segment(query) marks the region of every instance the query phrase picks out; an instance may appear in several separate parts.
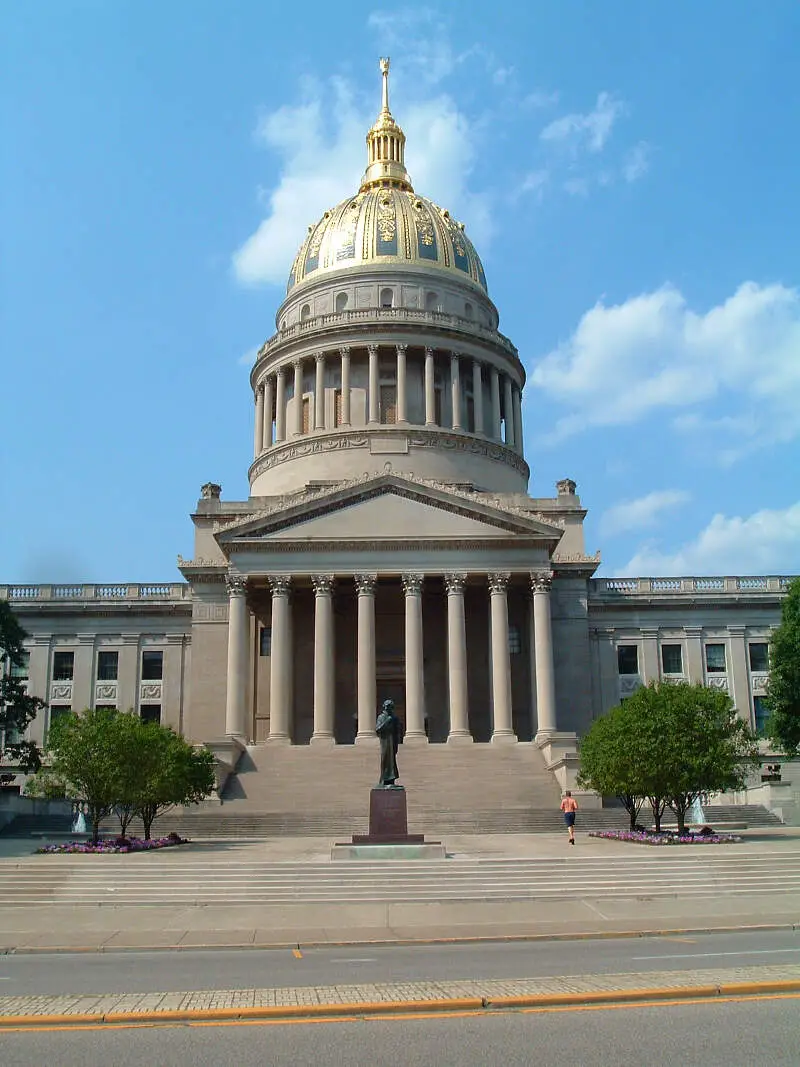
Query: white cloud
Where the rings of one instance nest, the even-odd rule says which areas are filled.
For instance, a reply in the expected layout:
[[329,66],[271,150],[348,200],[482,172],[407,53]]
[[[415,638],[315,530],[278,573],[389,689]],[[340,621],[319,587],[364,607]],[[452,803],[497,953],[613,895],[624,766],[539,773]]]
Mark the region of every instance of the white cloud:
[[525,175],[512,195],[512,200],[515,200],[524,195],[531,195],[537,202],[541,202],[543,198],[545,188],[549,180],[549,175],[546,169],[540,169],[529,172]]
[[673,554],[663,553],[653,546],[643,546],[619,573],[638,575],[679,575],[796,574],[800,569],[800,501],[783,509],[766,509],[745,517],[716,515],[695,539],[683,545]]
[[[234,275],[244,284],[283,283],[309,225],[314,224],[325,211],[356,190],[366,164],[364,137],[378,110],[378,81],[376,76],[372,108],[356,106],[352,85],[338,77],[324,84],[306,82],[301,103],[282,107],[259,118],[255,138],[281,160],[277,182],[269,192],[258,195],[267,210],[266,216],[233,256]],[[407,135],[406,163],[418,192],[442,203],[466,223],[468,233],[479,247],[490,240],[492,226],[489,196],[469,191],[468,183],[476,152],[476,128],[445,93],[432,98],[410,101],[394,109]]]
[[237,364],[250,368],[253,366],[259,350],[259,346],[255,346],[245,351],[237,360]]
[[[529,375],[532,386],[564,404],[568,412],[559,420],[550,436],[551,443],[593,426],[631,424],[660,409],[673,409],[680,414],[699,413],[693,424],[680,426],[683,431],[700,427],[733,436],[725,447],[735,449],[791,440],[800,433],[800,292],[778,284],[763,286],[747,281],[728,299],[703,314],[691,310],[679,290],[669,285],[610,307],[601,302],[583,315],[572,337],[542,358]],[[713,401],[725,403],[721,411],[713,410]],[[742,442],[743,427],[747,427],[748,439]]]
[[540,109],[554,106],[558,103],[560,96],[558,91],[535,90],[524,97],[522,101],[522,106]]
[[594,108],[586,113],[570,113],[548,124],[540,133],[540,139],[546,142],[561,145],[575,155],[583,148],[594,154],[601,151],[609,138],[615,121],[624,113],[625,107],[624,103],[605,90],[598,95]]
[[682,490],[657,490],[635,499],[623,501],[606,510],[600,518],[600,529],[604,534],[609,535],[632,530],[644,529],[655,526],[663,512],[677,507],[687,502],[690,498],[690,494]]
[[632,183],[638,180],[646,174],[650,164],[651,146],[645,141],[639,141],[625,156],[622,167],[622,175],[626,182]]

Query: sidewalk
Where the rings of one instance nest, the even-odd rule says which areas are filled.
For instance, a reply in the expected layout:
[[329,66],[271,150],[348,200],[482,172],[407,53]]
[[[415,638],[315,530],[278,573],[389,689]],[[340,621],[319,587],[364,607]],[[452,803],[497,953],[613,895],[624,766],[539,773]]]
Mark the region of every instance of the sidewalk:
[[791,965],[600,975],[567,976],[536,979],[389,983],[316,987],[122,994],[0,997],[0,1029],[35,1026],[248,1020],[287,1021],[291,1019],[412,1013],[481,1011],[528,1008],[576,1007],[636,1001],[703,999],[729,996],[800,995],[800,965]]

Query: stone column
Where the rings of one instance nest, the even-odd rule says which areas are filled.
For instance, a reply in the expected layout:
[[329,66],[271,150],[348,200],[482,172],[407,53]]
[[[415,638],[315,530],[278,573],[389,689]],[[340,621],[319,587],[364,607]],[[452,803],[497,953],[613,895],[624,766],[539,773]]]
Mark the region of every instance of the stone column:
[[507,591],[510,574],[506,572],[495,572],[488,575],[490,594],[492,689],[493,713],[492,743],[506,743],[516,741],[513,726],[511,688]]
[[504,406],[505,428],[505,445],[513,450],[515,447],[515,434],[513,404],[512,393],[512,383],[510,378],[504,374]]
[[243,575],[227,575],[226,580],[229,604],[226,706],[226,734],[246,740],[245,730],[249,651],[249,617],[246,598],[247,580]]
[[375,633],[375,586],[377,579],[377,574],[356,574],[354,578],[357,589],[357,699],[358,731],[355,739],[356,743],[378,743],[375,727],[377,708]]
[[334,744],[335,671],[334,665],[335,659],[333,601],[334,575],[312,575],[315,598],[314,663],[314,726],[311,744]]
[[432,426],[436,424],[435,396],[435,376],[434,353],[432,348],[426,346],[425,350],[424,373],[425,411],[425,422],[426,426]]
[[407,366],[406,359],[407,345],[399,343],[396,347],[397,366],[396,374],[397,423],[407,423]]
[[550,591],[552,583],[552,575],[531,573],[534,619],[537,709],[537,737],[546,736],[557,731],[557,725],[550,603]]
[[405,596],[405,666],[406,700],[406,723],[405,742],[427,742],[424,726],[425,711],[422,597],[423,576],[418,574],[403,574],[402,579]]
[[269,743],[290,744],[290,701],[292,689],[291,678],[292,664],[290,599],[291,577],[284,575],[269,576],[272,599],[271,613],[270,714]]
[[295,436],[301,435],[303,431],[303,370],[302,361],[298,360],[294,362],[294,425],[293,432]]
[[474,432],[477,434],[483,434],[484,430],[483,409],[482,372],[481,362],[476,359],[473,362],[473,400],[474,422]]
[[685,626],[684,630],[687,640],[687,661],[685,671],[689,682],[693,684],[703,684],[705,680],[702,643],[703,629],[698,626]]
[[501,440],[501,413],[500,404],[499,375],[496,368],[492,366],[490,374],[490,388],[492,420],[491,435],[495,440]]
[[449,713],[450,717],[448,743],[470,743],[473,739],[469,730],[465,616],[464,605],[464,587],[467,577],[466,573],[451,573],[444,576],[447,595],[448,668]]
[[379,378],[378,347],[371,344],[368,348],[368,423],[373,425],[379,423]]
[[340,348],[341,368],[341,383],[342,411],[341,426],[350,426],[351,420],[350,366],[350,348],[346,346]]
[[730,662],[728,666],[729,693],[738,714],[748,725],[755,725],[751,721],[751,695],[749,675],[748,652],[745,637],[745,627],[741,625],[728,625]]
[[516,449],[519,455],[524,459],[524,445],[522,419],[521,404],[521,392],[515,385],[513,388],[513,407]]
[[459,358],[458,353],[451,353],[451,394],[452,416],[452,429],[462,429],[461,404],[461,388]]
[[264,392],[262,383],[257,383],[255,393],[254,445],[254,458],[257,458],[261,453],[263,449],[264,435]]
[[316,371],[314,400],[315,404],[314,419],[314,429],[318,431],[325,429],[325,353],[318,353],[316,356]]
[[283,442],[286,438],[286,412],[287,408],[286,395],[286,372],[284,367],[277,370],[276,381],[276,442]]
[[643,662],[640,666],[640,672],[645,685],[652,681],[660,681],[660,671],[658,641],[658,628],[642,627],[641,633],[643,641]]
[[272,446],[273,442],[273,409],[274,405],[273,388],[273,380],[272,376],[268,376],[265,380],[264,387],[264,408],[263,431],[263,447],[268,448]]

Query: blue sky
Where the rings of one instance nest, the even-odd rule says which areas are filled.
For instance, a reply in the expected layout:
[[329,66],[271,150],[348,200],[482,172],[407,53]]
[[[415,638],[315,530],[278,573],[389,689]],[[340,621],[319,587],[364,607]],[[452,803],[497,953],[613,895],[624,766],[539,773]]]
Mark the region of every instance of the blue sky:
[[800,569],[800,279],[797,206],[800,8],[793,0],[632,3],[456,3],[387,9],[357,3],[286,5],[241,1],[7,0],[0,16],[1,216],[0,341],[4,431],[0,445],[0,581],[176,580],[175,556],[192,552],[191,512],[203,481],[220,481],[226,499],[246,498],[254,411],[247,378],[250,354],[272,333],[290,262],[311,221],[356,188],[365,161],[364,136],[379,104],[378,55],[392,55],[392,110],[408,135],[407,162],[416,187],[463,219],[484,260],[491,295],[530,375],[524,401],[532,495],[552,495],[557,478],[572,476],[588,509],[587,548],[603,551],[603,574],[797,573]]

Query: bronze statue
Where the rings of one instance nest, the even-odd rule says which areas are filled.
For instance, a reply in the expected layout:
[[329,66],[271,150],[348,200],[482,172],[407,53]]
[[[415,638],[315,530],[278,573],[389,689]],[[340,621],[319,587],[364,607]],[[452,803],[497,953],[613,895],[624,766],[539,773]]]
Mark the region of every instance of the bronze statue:
[[381,711],[376,722],[376,732],[380,739],[380,746],[381,758],[379,787],[388,788],[403,788],[395,785],[399,775],[396,757],[398,745],[402,734],[402,724],[399,718],[394,714],[394,702],[388,699],[383,702]]

